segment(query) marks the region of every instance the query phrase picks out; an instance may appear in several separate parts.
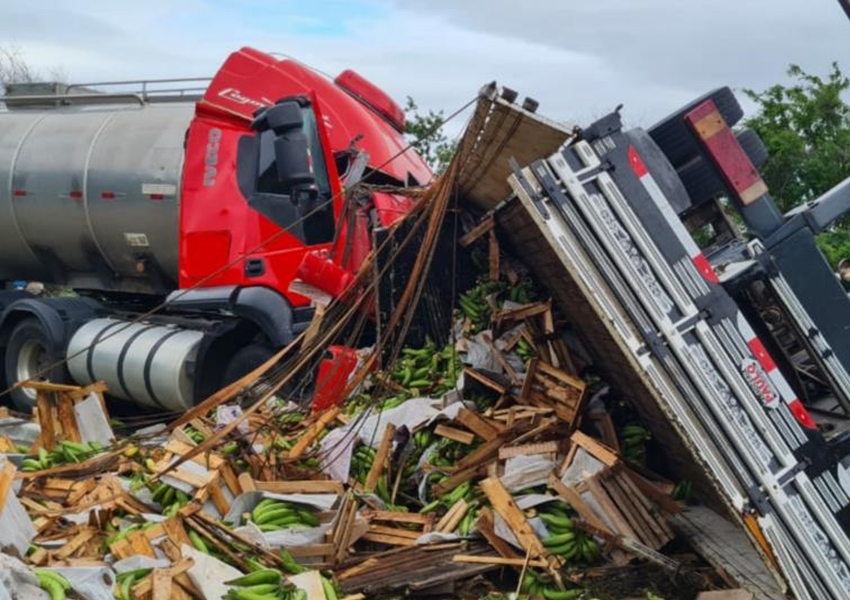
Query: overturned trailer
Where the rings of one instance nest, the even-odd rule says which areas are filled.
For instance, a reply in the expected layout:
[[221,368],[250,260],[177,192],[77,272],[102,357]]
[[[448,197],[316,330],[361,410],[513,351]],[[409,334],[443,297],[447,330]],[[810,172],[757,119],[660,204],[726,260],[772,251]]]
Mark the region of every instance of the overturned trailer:
[[[612,387],[637,408],[665,451],[672,474],[696,480],[708,505],[722,507],[751,541],[750,555],[760,557],[762,566],[727,559],[725,564],[758,598],[778,597],[777,583],[801,599],[850,598],[850,484],[840,426],[829,440],[812,415],[821,415],[824,401],[845,404],[843,341],[837,336],[850,316],[850,303],[814,246],[812,234],[846,210],[845,188],[838,188],[806,214],[779,215],[755,166],[763,160],[763,149],[750,132],[733,132],[729,126],[740,118],[740,107],[726,88],[708,95],[648,131],[624,128],[617,111],[582,130],[558,125],[506,100],[494,86],[483,90],[477,111],[487,114],[475,148],[460,174],[460,190],[468,203],[492,218],[534,275],[551,290],[554,301]],[[716,198],[722,194],[738,209],[756,239],[746,242],[732,232]],[[795,334],[794,356],[752,290],[773,290],[771,308]],[[716,236],[703,253],[687,228],[704,224],[712,210]],[[818,372],[825,387],[817,393],[800,381],[801,361]],[[811,289],[794,289],[788,282],[807,280]]]

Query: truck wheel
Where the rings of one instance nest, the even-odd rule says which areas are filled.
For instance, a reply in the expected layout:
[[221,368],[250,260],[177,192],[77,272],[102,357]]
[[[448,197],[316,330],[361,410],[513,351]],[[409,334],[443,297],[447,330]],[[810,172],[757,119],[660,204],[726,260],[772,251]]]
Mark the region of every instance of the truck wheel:
[[697,140],[684,120],[686,114],[707,100],[712,99],[730,128],[743,117],[743,110],[731,90],[727,87],[723,87],[707,94],[695,100],[675,113],[667,117],[649,129],[648,133],[663,152],[674,167],[678,168],[699,154],[699,148]]
[[269,359],[273,353],[272,349],[268,346],[264,344],[255,342],[241,348],[230,358],[225,369],[223,379],[223,384],[227,385],[239,379],[259,366]]
[[[60,360],[53,350],[54,346],[38,319],[34,318],[26,318],[19,322],[13,329],[9,338],[5,358],[5,370],[7,383],[11,386],[20,381],[30,379],[62,383],[67,381],[62,366],[53,366]],[[17,409],[28,413],[36,403],[36,391],[25,388],[16,388],[10,392],[11,399]]]

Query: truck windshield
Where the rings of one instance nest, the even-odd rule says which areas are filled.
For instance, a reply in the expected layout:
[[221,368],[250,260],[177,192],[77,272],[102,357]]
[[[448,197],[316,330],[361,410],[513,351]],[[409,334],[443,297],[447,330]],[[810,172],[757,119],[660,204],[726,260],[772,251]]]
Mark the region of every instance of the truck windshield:
[[[325,160],[316,122],[316,116],[311,107],[307,106],[302,108],[304,123],[304,132],[309,143],[313,169],[320,197],[327,198],[331,196],[330,184]],[[260,134],[259,173],[257,192],[282,195],[286,193],[278,177],[275,162],[274,144],[275,134],[268,129]]]

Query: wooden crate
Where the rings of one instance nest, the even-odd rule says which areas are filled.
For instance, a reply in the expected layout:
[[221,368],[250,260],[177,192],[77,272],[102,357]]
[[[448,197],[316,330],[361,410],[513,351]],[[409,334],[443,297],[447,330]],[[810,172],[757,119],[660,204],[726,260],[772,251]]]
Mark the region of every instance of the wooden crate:
[[601,507],[608,522],[610,522],[615,533],[634,539],[655,550],[660,549],[673,539],[674,534],[667,521],[666,517],[635,484],[627,469],[620,463],[601,471],[595,475],[584,480],[577,488],[580,492],[586,492],[592,495],[597,506]]

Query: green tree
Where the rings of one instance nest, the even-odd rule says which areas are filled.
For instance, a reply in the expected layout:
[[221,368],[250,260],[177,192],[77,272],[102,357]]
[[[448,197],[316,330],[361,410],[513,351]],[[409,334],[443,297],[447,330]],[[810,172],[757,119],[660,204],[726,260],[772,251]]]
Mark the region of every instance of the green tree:
[[[761,92],[744,91],[758,106],[758,114],[745,121],[746,125],[757,132],[768,148],[769,158],[760,170],[778,206],[783,212],[816,198],[850,175],[850,108],[842,96],[850,87],[850,79],[842,73],[837,63],[833,63],[826,78],[807,73],[797,65],[791,65],[787,73],[793,80],[790,85],[777,84]],[[845,218],[829,232],[819,236],[818,243],[833,267],[842,258],[850,256],[850,226]]]
[[784,211],[815,198],[850,175],[850,109],[841,96],[850,86],[850,79],[843,75],[837,63],[833,63],[826,79],[805,72],[799,66],[791,65],[787,74],[795,81],[789,86],[777,84],[762,92],[744,91],[758,105],[758,113],[745,123],[758,133],[767,147],[770,157],[762,168],[763,177],[779,207]]
[[456,141],[449,139],[443,129],[445,118],[442,110],[435,112],[430,110],[425,114],[420,113],[417,105],[412,97],[408,96],[404,109],[406,114],[406,134],[408,139],[436,174],[441,173],[448,165],[456,149]]

